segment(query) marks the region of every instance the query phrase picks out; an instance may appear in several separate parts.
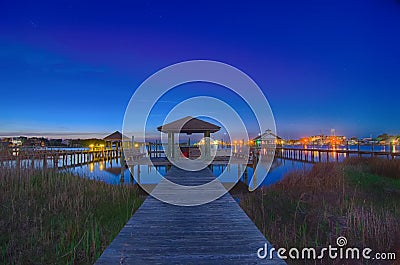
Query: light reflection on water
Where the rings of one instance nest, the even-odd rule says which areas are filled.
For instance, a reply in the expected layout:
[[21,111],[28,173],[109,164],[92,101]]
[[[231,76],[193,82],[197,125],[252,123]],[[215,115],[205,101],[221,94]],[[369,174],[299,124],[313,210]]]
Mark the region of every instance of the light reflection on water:
[[[163,166],[137,165],[132,168],[132,179],[130,170],[125,168],[122,175],[122,170],[121,165],[118,160],[112,160],[110,161],[101,161],[68,169],[66,170],[80,176],[105,182],[111,184],[118,184],[122,183],[127,184],[134,184],[139,181],[142,184],[157,184],[167,172],[167,166]],[[246,167],[243,165],[234,164],[232,165],[214,165],[210,167],[214,175],[219,178],[221,182],[235,182],[239,179],[249,185],[256,185],[257,181],[252,178],[254,171],[252,167]],[[312,165],[308,163],[280,159],[276,159],[274,162],[272,167],[267,176],[260,185],[263,186],[267,186],[275,183],[281,180],[284,175],[289,172],[295,170],[302,170],[310,168]],[[224,176],[220,174],[226,169]],[[259,178],[263,176],[254,175]],[[243,170],[243,174],[239,173]]]
[[90,163],[86,165],[79,166],[72,168],[66,170],[80,176],[105,182],[111,184],[118,184],[122,183],[129,184],[136,183],[138,179],[144,184],[152,184],[157,183],[163,178],[156,172],[158,171],[163,176],[165,175],[167,170],[166,166],[157,166],[157,169],[153,166],[143,165],[133,167],[132,171],[134,178],[131,178],[131,173],[129,169],[125,168],[122,174],[122,168],[119,160],[112,160],[108,161],[103,161]]
[[400,151],[400,145],[398,144],[388,145],[368,144],[364,144],[359,146],[357,145],[337,145],[333,146],[329,145],[297,145],[286,145],[282,146],[285,148],[308,149],[324,150],[331,149],[342,150],[357,151],[359,147],[360,152],[361,151],[365,151],[386,152],[395,152],[395,153]]
[[[278,182],[282,179],[284,175],[292,171],[297,170],[305,170],[311,168],[313,164],[301,162],[285,160],[281,159],[276,159],[273,164],[266,178],[262,181],[261,186],[268,186]],[[226,167],[227,169],[226,173],[229,177],[223,179],[219,179],[223,182],[232,180],[236,181],[238,178],[238,167],[244,167],[244,165],[233,165],[214,165],[212,169],[215,176],[219,176]],[[256,174],[254,176],[254,170],[251,166],[244,170],[243,176],[240,176],[240,180],[245,183],[252,187],[258,183],[256,180],[251,177],[258,178],[264,177]]]

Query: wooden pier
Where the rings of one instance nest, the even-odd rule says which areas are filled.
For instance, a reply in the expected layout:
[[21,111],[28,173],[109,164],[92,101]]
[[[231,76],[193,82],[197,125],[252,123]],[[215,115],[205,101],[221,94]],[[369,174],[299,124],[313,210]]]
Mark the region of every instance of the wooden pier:
[[275,157],[284,159],[288,160],[292,160],[311,163],[322,162],[337,162],[341,160],[339,159],[350,157],[379,157],[389,159],[395,159],[400,157],[400,153],[391,152],[373,151],[352,150],[346,149],[328,149],[306,148],[296,148],[280,147],[275,148]]
[[3,164],[14,160],[18,167],[24,164],[34,168],[38,166],[45,168],[52,168],[59,169],[79,166],[90,163],[101,161],[106,161],[123,157],[121,149],[113,149],[91,150],[22,150],[8,150],[0,155],[0,163]]
[[[24,166],[61,169],[79,166],[95,162],[121,159],[121,164],[125,164],[125,160],[138,160],[139,164],[142,157],[148,157],[155,161],[166,161],[164,156],[162,156],[163,152],[161,143],[148,143],[143,145],[143,152],[128,154],[126,158],[121,148],[104,148],[100,150],[85,150],[81,149],[75,150],[59,150],[47,149],[43,150],[21,149],[9,149],[1,150],[0,155],[0,166],[6,164],[11,161],[16,163],[17,166]],[[338,162],[348,157],[379,157],[387,159],[398,159],[400,156],[400,152],[370,151],[343,149],[329,149],[311,148],[285,147],[277,146],[274,153],[270,154],[280,159],[291,160],[309,163],[326,162]],[[245,154],[237,153],[232,153],[234,160],[245,160],[249,157],[248,165],[253,166],[257,154],[261,152],[261,149],[253,148],[250,156]],[[227,163],[229,157],[215,157],[213,164],[222,164]],[[153,162],[157,164],[160,162]],[[165,164],[165,162],[160,163]]]
[[[271,246],[262,234],[243,211],[230,194],[227,193],[218,199],[206,204],[188,207],[168,204],[149,196],[97,261],[96,264],[287,264],[275,255],[272,259],[259,259],[256,251],[267,243],[270,249]],[[197,185],[209,182],[215,178],[208,168],[195,172],[189,172],[173,167],[166,174],[167,179],[183,185]],[[160,182],[154,190],[157,194],[164,193],[174,196],[172,191]],[[222,184],[216,187],[222,189]]]

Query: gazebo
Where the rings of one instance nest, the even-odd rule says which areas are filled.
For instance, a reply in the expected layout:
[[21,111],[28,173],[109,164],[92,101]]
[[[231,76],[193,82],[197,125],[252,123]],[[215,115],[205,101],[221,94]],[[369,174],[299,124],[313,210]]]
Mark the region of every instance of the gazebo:
[[118,131],[115,131],[115,132],[109,135],[102,139],[106,142],[106,147],[112,148],[112,147],[114,143],[116,144],[116,148],[118,149],[122,146],[122,142],[126,142],[129,141],[129,138],[125,136],[121,135],[123,134]]
[[175,143],[174,136],[175,133],[185,133],[188,135],[195,133],[203,133],[205,140],[205,152],[204,156],[209,159],[210,155],[211,146],[210,141],[210,134],[219,131],[221,127],[205,121],[189,116],[158,127],[158,131],[168,134],[168,140],[167,157],[174,158],[175,154],[174,143]]
[[251,140],[254,142],[255,142],[256,147],[260,147],[263,145],[270,146],[274,146],[277,144],[281,143],[283,140],[284,139],[275,134],[269,129],[262,134]]

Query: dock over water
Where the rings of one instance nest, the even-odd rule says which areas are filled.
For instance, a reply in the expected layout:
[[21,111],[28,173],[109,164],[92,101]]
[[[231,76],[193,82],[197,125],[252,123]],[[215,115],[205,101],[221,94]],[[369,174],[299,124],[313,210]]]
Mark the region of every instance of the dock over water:
[[[196,206],[177,206],[163,202],[149,196],[140,207],[97,261],[96,264],[275,264],[287,264],[276,256],[272,259],[258,259],[257,250],[267,244],[272,247],[266,239],[244,212],[230,194],[226,193],[221,197],[209,203]],[[208,168],[199,171],[191,172],[172,167],[165,177],[169,180],[182,185],[200,185],[216,179]],[[163,181],[158,184],[154,192],[163,193],[171,193],[171,189]],[[224,187],[216,182],[215,189]]]

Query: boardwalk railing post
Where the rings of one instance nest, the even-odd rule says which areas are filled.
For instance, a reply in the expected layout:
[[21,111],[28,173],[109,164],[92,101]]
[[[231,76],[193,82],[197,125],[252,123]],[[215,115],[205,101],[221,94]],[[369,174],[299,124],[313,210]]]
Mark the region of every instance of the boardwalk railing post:
[[133,184],[134,184],[134,165],[130,166],[130,183]]
[[371,156],[374,156],[374,151],[375,147],[374,149],[375,145],[373,140],[372,143],[372,149],[371,147],[372,151]]
[[125,158],[124,153],[121,147],[121,183],[125,182],[124,181],[125,163]]

